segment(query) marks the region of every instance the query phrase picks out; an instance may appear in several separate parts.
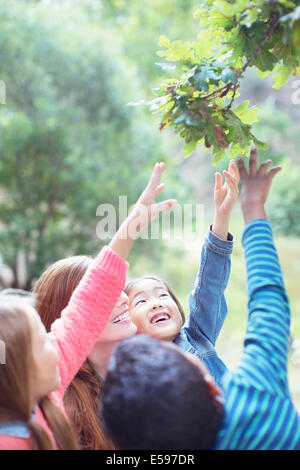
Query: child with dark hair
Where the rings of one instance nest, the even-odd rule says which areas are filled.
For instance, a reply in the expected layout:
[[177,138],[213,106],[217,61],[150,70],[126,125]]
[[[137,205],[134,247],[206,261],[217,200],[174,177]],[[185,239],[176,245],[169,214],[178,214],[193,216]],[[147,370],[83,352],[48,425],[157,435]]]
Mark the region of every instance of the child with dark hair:
[[223,375],[224,395],[219,390],[205,366],[196,356],[188,355],[173,344],[143,336],[128,339],[117,348],[111,360],[103,392],[103,416],[110,436],[119,449],[198,449],[289,450],[300,449],[300,419],[291,399],[287,378],[287,359],[290,328],[290,310],[270,224],[268,223],[264,207],[274,176],[282,167],[276,167],[268,171],[272,161],[267,161],[257,168],[257,150],[251,149],[248,173],[242,160],[238,159],[238,167],[242,183],[241,194],[241,205],[246,226],[242,238],[246,258],[248,297],[248,322],[243,353],[236,370]]
[[[122,341],[113,353],[103,389],[102,411],[108,434],[119,450],[149,450],[208,449],[212,447],[223,417],[223,405],[214,398],[220,393],[217,389],[211,395],[208,390],[206,378],[208,371],[204,368],[204,374],[193,361],[200,361],[196,356],[185,353],[171,342],[163,341],[147,335],[137,335],[129,339]],[[188,361],[186,355],[190,357]]]
[[204,362],[210,371],[218,385],[222,386],[221,379],[227,368],[215,350],[215,345],[227,314],[227,306],[224,293],[228,283],[231,265],[231,255],[233,247],[233,238],[229,231],[229,223],[232,210],[238,194],[239,175],[234,160],[230,160],[228,171],[224,171],[225,181],[224,185],[222,176],[218,171],[215,176],[215,186],[214,190],[215,212],[214,220],[207,234],[202,248],[200,266],[196,278],[194,288],[189,297],[189,313],[186,323],[183,309],[171,288],[162,280],[154,276],[146,276],[130,281],[126,286],[125,291],[129,298],[129,307],[132,320],[136,325],[138,334],[147,334],[157,338],[172,341],[185,351],[194,354]]

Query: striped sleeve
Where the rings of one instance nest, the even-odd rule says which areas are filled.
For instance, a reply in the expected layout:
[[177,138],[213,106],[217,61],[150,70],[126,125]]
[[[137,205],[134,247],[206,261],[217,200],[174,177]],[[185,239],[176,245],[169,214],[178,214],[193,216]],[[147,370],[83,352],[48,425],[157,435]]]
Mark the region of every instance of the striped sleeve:
[[276,250],[274,245],[271,227],[266,220],[257,220],[246,226],[243,236],[243,242],[246,260],[249,302],[248,306],[249,315],[243,354],[240,363],[235,371],[226,374],[226,383],[223,384],[226,396],[224,418],[215,443],[214,449],[259,450],[285,450],[300,449],[300,420],[290,395],[287,380],[287,357],[289,336],[290,314],[288,299],[286,293]]
[[243,236],[243,244],[245,253],[248,287],[248,310],[249,316],[242,358],[236,374],[258,389],[268,390],[272,393],[287,394],[287,363],[288,345],[290,330],[290,313],[289,304],[283,281],[282,273],[273,239],[271,227],[267,220],[256,220],[246,226]]

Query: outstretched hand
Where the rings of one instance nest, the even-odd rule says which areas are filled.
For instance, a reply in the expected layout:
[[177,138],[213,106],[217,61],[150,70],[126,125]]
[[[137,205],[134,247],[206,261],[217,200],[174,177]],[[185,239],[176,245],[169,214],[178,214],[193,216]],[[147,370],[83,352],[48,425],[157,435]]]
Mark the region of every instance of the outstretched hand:
[[223,173],[225,177],[225,181],[223,184],[223,177],[219,172],[215,173],[214,201],[215,203],[215,214],[212,226],[212,231],[222,239],[227,240],[228,235],[230,215],[239,192],[238,186],[239,182],[239,173],[235,165],[234,160],[231,160],[229,166],[228,171],[224,170]]
[[153,172],[145,189],[139,198],[133,210],[128,217],[129,220],[128,233],[131,238],[136,239],[140,231],[155,220],[159,214],[173,208],[178,202],[174,199],[168,199],[161,202],[154,201],[165,187],[165,184],[160,182],[162,174],[165,168],[165,163],[156,163]]
[[218,171],[215,175],[215,180],[214,197],[216,209],[220,215],[226,216],[230,216],[231,211],[238,196],[239,192],[238,186],[239,184],[239,173],[234,161],[235,160],[231,160],[229,166],[228,171],[224,170],[223,173],[225,177],[225,181],[223,185],[223,180],[222,176]]
[[249,161],[249,173],[246,169],[243,161],[240,157],[237,162],[239,172],[242,184],[240,194],[241,204],[245,221],[246,224],[253,220],[261,218],[266,219],[266,214],[264,209],[264,205],[267,199],[274,176],[283,168],[280,165],[272,168],[268,171],[272,164],[272,160],[268,160],[262,163],[258,169],[257,166],[257,150],[255,147],[251,149]]
[[108,246],[125,260],[128,256],[134,241],[139,235],[141,230],[154,220],[160,213],[173,208],[178,202],[174,199],[170,199],[159,202],[154,201],[164,188],[164,184],[160,182],[162,174],[165,168],[165,163],[156,163],[153,172],[145,189],[139,198],[133,209],[125,220],[121,225],[118,231]]

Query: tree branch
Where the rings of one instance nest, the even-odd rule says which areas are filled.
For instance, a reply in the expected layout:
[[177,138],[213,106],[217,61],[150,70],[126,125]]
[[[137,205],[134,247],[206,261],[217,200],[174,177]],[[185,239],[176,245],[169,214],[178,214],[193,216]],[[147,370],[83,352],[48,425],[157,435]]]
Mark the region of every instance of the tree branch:
[[266,33],[266,34],[252,55],[243,66],[242,72],[243,74],[250,64],[257,56],[265,44],[270,38],[272,34],[278,25],[279,23],[279,18],[277,17],[272,21],[270,21],[270,26]]
[[203,99],[209,99],[213,97],[217,94],[219,93],[226,92],[224,91],[228,92],[233,86],[232,82],[228,83],[224,86],[214,91],[209,94],[202,97],[200,98]]
[[[270,38],[279,23],[279,18],[277,17],[270,21],[270,26],[266,33],[266,34],[252,55],[247,61],[244,65],[242,71],[237,73],[239,77],[244,73],[250,64],[257,56],[265,44]],[[223,95],[223,91],[225,95],[226,94],[233,89],[234,93],[230,103],[226,109],[230,109],[235,97],[236,91],[240,84],[235,84],[235,85],[230,82],[224,86],[201,98],[206,100],[212,98],[216,95],[220,93]]]

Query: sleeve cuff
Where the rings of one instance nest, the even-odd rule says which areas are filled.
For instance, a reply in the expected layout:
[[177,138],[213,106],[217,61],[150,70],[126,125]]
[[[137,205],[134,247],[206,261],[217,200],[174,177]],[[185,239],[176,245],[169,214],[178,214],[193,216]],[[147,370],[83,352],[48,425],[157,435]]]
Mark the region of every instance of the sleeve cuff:
[[95,260],[95,265],[101,265],[101,269],[106,271],[113,275],[121,281],[121,283],[125,285],[126,281],[126,276],[129,264],[112,250],[108,246],[104,246],[98,255]]
[[212,232],[212,225],[210,225],[210,228],[205,238],[205,243],[207,247],[208,248],[218,253],[223,254],[231,254],[233,249],[233,235],[230,233],[228,233],[227,240],[222,239]]

